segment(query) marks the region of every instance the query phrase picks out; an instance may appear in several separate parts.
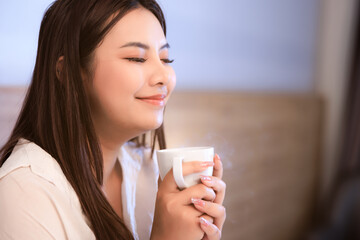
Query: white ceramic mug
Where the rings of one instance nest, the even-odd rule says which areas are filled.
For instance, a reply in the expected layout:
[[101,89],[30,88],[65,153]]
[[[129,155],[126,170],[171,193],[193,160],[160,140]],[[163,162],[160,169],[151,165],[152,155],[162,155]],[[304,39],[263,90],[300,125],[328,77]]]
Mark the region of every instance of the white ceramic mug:
[[214,153],[214,147],[189,147],[185,148],[179,148],[158,150],[156,151],[157,159],[159,167],[161,180],[163,180],[165,176],[169,171],[172,167],[175,181],[180,190],[194,185],[200,183],[200,176],[203,175],[208,176],[212,176],[213,172],[213,167],[210,167],[205,170],[201,172],[188,175],[184,177],[182,173],[182,162],[201,161],[213,161]]

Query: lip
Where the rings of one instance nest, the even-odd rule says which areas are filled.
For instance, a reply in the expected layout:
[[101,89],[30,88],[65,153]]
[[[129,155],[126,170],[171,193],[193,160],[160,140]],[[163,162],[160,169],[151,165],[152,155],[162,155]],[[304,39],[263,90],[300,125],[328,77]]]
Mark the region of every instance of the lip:
[[165,104],[165,102],[166,94],[157,94],[155,95],[143,97],[136,97],[136,99],[140,100],[147,103],[157,106],[164,106]]

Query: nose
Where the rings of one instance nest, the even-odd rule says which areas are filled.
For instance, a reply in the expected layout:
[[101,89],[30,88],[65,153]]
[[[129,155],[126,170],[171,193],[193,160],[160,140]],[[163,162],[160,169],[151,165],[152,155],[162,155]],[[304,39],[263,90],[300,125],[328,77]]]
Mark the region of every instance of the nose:
[[150,79],[150,85],[153,86],[159,85],[162,86],[166,86],[169,82],[171,78],[171,74],[169,70],[164,66],[162,62],[160,64],[156,64],[156,66],[154,66],[154,71]]

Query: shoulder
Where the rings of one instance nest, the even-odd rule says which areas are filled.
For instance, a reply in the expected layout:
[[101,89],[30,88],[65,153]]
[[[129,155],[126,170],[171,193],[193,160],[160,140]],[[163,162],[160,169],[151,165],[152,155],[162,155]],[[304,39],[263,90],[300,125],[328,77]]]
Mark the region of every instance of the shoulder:
[[0,209],[7,210],[13,210],[17,207],[24,207],[29,206],[33,208],[44,203],[44,199],[47,202],[52,202],[56,196],[57,189],[53,184],[37,175],[32,172],[29,167],[21,167],[14,170],[2,178],[0,180]]
[[[83,219],[81,207],[78,197],[63,173],[60,166],[55,159],[39,146],[34,143],[21,139],[15,147],[9,157],[0,169],[0,239],[65,239],[65,235],[72,234],[77,236],[78,232],[83,230],[89,232],[85,220]],[[79,230],[73,231],[75,225]]]
[[[57,161],[49,154],[39,146],[34,143],[24,139],[20,139],[18,143],[14,148],[8,159],[5,162],[0,169],[0,181],[7,182],[15,176],[18,183],[25,184],[31,183],[42,184],[41,186],[47,185],[57,189],[65,195],[72,195],[73,191],[71,186]],[[5,178],[9,175],[11,175],[9,178]]]
[[11,239],[45,239],[54,238],[65,239],[65,234],[58,208],[59,204],[57,198],[59,194],[55,186],[51,183],[40,177],[32,172],[29,167],[21,167],[11,172],[4,177],[0,179],[0,211],[2,216],[0,219],[0,238],[2,239],[11,236]]

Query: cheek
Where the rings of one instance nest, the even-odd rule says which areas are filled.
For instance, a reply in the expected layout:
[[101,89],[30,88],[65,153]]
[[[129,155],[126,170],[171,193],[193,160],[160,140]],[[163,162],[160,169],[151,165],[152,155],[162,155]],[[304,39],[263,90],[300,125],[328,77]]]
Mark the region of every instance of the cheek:
[[98,104],[98,111],[103,112],[107,115],[112,114],[112,115],[116,114],[117,115],[123,113],[123,111],[126,111],[129,102],[134,100],[134,95],[141,86],[141,81],[138,80],[142,77],[140,72],[137,72],[116,62],[107,62],[98,64],[96,68],[93,81],[94,95],[97,100]]

